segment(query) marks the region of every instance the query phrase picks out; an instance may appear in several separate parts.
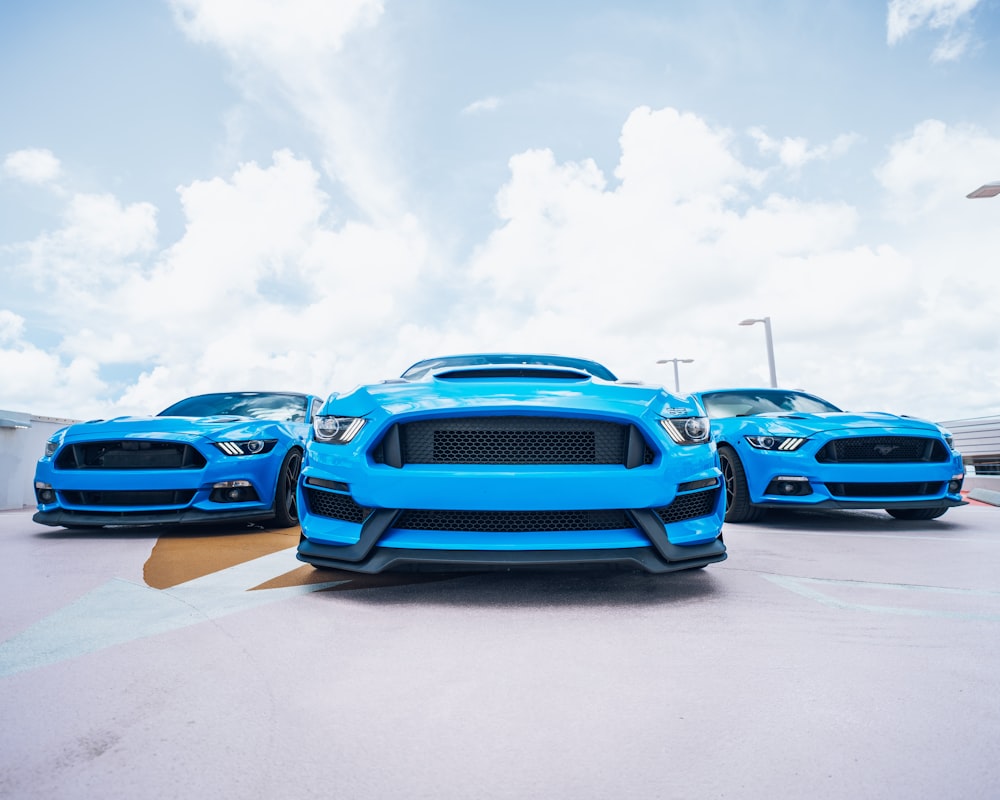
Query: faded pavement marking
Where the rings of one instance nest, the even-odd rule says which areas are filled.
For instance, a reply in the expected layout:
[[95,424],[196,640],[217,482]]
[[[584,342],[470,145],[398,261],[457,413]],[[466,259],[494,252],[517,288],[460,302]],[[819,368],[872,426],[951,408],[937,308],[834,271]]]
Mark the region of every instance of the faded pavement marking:
[[[980,589],[965,589],[916,585],[798,577],[764,574],[764,579],[802,596],[828,606],[848,610],[858,610],[886,614],[926,617],[940,617],[974,621],[1000,621],[1000,591]],[[858,602],[859,596],[875,597],[887,592],[904,601],[921,602],[933,596],[960,606],[969,604],[982,605],[985,599],[987,608],[975,608],[971,610],[960,608],[937,608]],[[846,588],[848,600],[831,594],[838,591],[843,595]]]
[[10,639],[0,643],[0,677],[58,662],[113,646],[185,627],[291,597],[331,588],[350,581],[345,579],[293,585],[259,591],[248,590],[269,583],[295,563],[293,555],[285,549],[164,589],[151,588],[118,578],[113,579]]

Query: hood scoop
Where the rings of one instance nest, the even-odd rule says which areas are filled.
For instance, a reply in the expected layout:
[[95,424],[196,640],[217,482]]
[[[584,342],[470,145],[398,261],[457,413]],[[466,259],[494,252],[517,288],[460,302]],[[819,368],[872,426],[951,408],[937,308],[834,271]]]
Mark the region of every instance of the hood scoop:
[[516,379],[586,381],[592,377],[589,373],[579,370],[540,365],[494,365],[488,366],[461,368],[435,373],[434,377],[438,380],[486,380],[495,379],[499,380]]

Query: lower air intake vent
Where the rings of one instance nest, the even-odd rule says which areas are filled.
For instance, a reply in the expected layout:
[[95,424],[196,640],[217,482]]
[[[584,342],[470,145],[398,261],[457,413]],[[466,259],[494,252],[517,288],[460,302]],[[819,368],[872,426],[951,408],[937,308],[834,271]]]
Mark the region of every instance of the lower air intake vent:
[[505,533],[512,532],[575,531],[632,529],[636,526],[624,510],[527,511],[450,511],[409,509],[402,512],[392,527],[402,529],[417,530],[465,531]]
[[709,515],[715,508],[718,496],[719,489],[715,488],[705,491],[691,493],[677,496],[669,506],[653,510],[665,524],[673,523]]
[[194,496],[194,490],[149,490],[141,491],[108,490],[104,491],[65,491],[61,493],[68,504],[72,505],[93,507],[100,506],[160,506],[164,507],[173,506],[185,506],[190,503]]

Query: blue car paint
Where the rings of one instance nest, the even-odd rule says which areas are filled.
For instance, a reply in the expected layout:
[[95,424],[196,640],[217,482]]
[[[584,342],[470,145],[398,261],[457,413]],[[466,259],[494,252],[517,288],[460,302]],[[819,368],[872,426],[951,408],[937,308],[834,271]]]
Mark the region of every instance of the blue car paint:
[[[275,493],[285,456],[293,449],[303,451],[311,430],[311,413],[322,401],[317,396],[294,393],[263,393],[241,392],[226,395],[238,398],[279,396],[300,400],[304,411],[301,420],[254,418],[238,415],[125,417],[74,424],[58,431],[50,440],[55,450],[39,459],[34,476],[39,508],[33,520],[47,526],[96,527],[110,525],[210,523],[228,521],[259,521],[276,517]],[[190,445],[205,459],[205,465],[199,468],[104,468],[64,469],[57,465],[65,449],[99,442],[128,442],[137,447],[155,443]],[[120,503],[97,501],[79,502],[89,493],[136,492],[162,492],[167,491],[194,493],[180,502]],[[210,498],[215,484],[230,481],[248,481],[258,498],[249,501],[219,502]],[[275,441],[269,452],[244,455],[227,455],[215,445],[219,442],[243,442],[253,440]],[[45,502],[39,493],[38,484],[51,487],[55,494],[55,501]]]
[[[673,546],[692,548],[680,554],[715,561],[726,557],[720,537],[724,498],[714,443],[674,445],[659,423],[663,416],[701,416],[701,408],[689,398],[674,397],[660,388],[619,383],[594,377],[592,362],[559,358],[555,375],[517,366],[522,358],[549,361],[545,356],[485,355],[457,357],[474,362],[453,367],[447,359],[433,359],[427,371],[410,368],[415,380],[395,380],[357,388],[348,394],[332,396],[318,416],[363,417],[367,423],[348,445],[310,441],[299,483],[299,507],[303,536],[298,558],[314,565],[369,571],[412,562],[495,564],[588,561],[630,561],[623,551],[651,550],[650,538],[628,517],[622,527],[596,530],[417,530],[396,526],[395,520],[402,509],[498,514],[506,522],[521,513],[653,509],[672,506],[681,485],[701,481],[715,485],[706,513],[666,525],[665,539]],[[400,468],[377,462],[378,445],[394,425],[464,419],[471,417],[597,421],[634,426],[654,453],[638,468],[621,464],[485,463],[408,463]],[[310,492],[318,503],[351,503],[357,509],[353,519],[338,518],[311,508]],[[374,516],[393,516],[374,542],[363,543],[363,531],[371,528]],[[656,572],[682,568],[683,558],[668,564],[661,557],[641,565]]]
[[[965,504],[960,489],[965,470],[961,454],[953,450],[948,432],[933,422],[881,412],[854,413],[842,411],[808,393],[790,392],[828,405],[833,410],[822,412],[779,411],[745,416],[714,417],[712,396],[718,398],[731,393],[768,393],[775,390],[756,388],[705,390],[696,394],[712,420],[713,437],[721,448],[732,447],[742,464],[750,503],[757,508],[876,508],[892,512],[902,509],[942,509]],[[944,456],[940,461],[841,463],[817,460],[817,456],[828,443],[837,440],[858,440],[863,437],[915,437],[939,442]],[[927,494],[892,494],[832,492],[830,487],[845,484],[870,485],[930,484],[935,488]],[[805,438],[801,447],[791,452],[761,449],[752,446],[746,437],[772,436]],[[777,479],[788,476],[808,479],[809,492],[805,494],[788,496],[768,490]]]

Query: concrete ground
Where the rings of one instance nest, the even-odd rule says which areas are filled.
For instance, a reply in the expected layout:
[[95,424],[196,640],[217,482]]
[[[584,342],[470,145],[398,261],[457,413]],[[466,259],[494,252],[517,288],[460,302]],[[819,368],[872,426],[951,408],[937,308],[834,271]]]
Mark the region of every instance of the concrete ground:
[[9,798],[619,798],[996,798],[1000,789],[1000,508],[972,503],[931,522],[898,522],[882,512],[774,513],[756,525],[726,525],[729,560],[701,571],[656,577],[630,571],[554,570],[362,577],[303,566],[293,558],[298,529],[269,532],[137,529],[83,533],[34,525],[27,510],[0,514],[0,797]]

